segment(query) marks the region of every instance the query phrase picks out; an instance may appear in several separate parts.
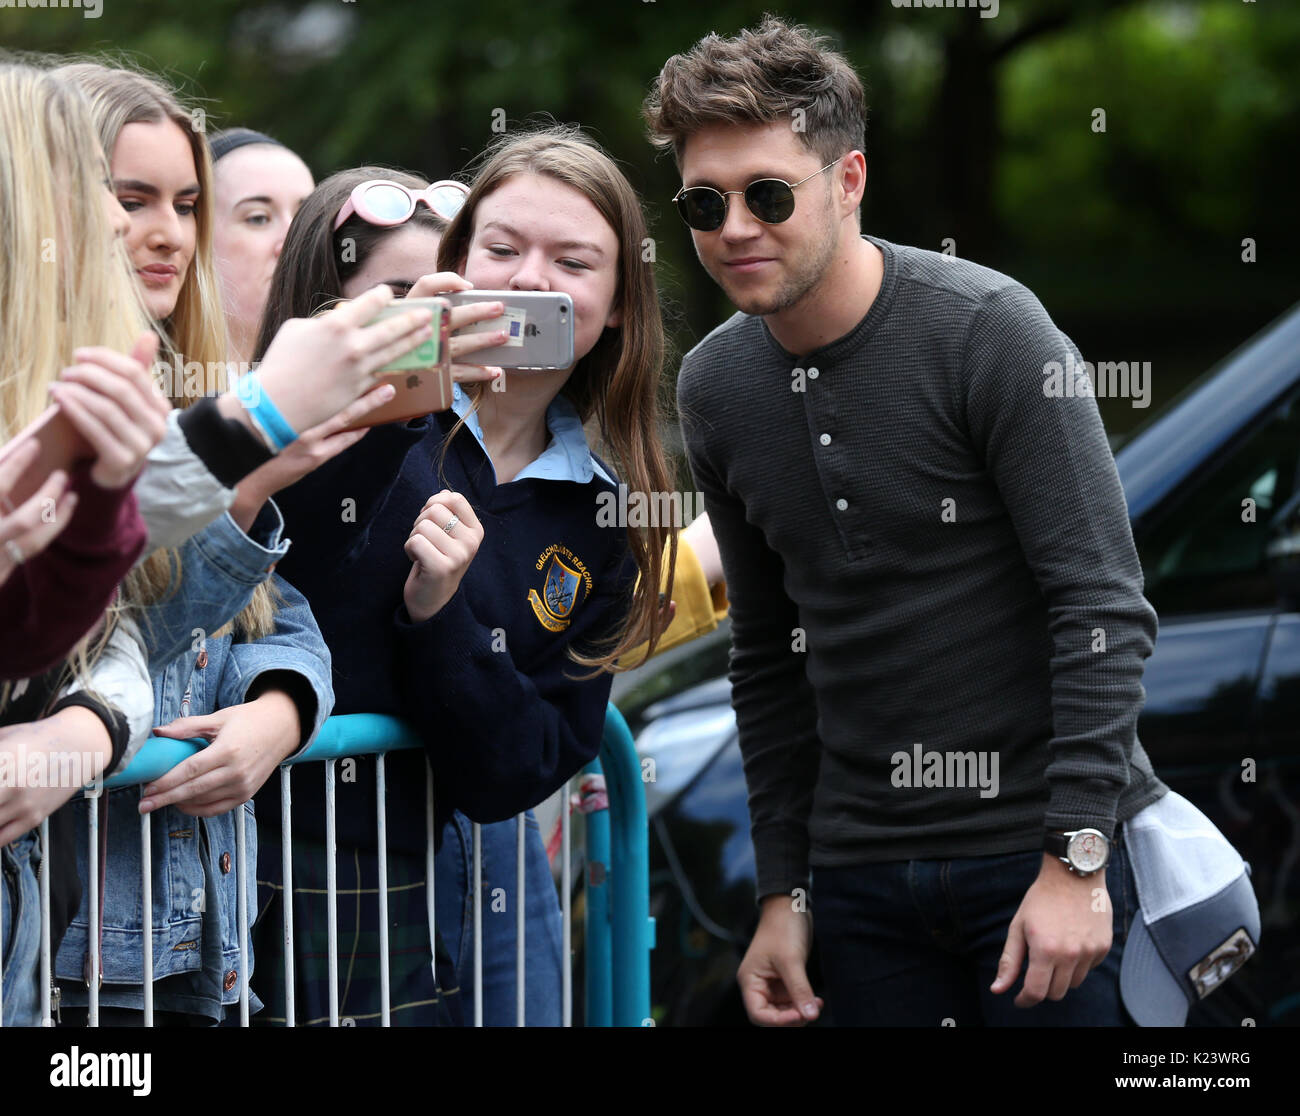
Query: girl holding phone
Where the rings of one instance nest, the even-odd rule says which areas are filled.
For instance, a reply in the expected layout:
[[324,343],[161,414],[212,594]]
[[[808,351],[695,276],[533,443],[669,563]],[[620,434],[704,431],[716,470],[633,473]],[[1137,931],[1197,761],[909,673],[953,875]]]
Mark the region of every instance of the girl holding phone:
[[[656,428],[663,337],[652,271],[640,261],[645,222],[635,193],[609,157],[576,130],[559,128],[510,136],[488,153],[465,202],[441,241],[442,274],[424,275],[409,290],[413,297],[469,288],[564,291],[575,310],[574,365],[554,372],[505,371],[502,389],[481,386],[458,392],[451,411],[376,428],[364,442],[283,494],[288,522],[325,561],[300,562],[293,571],[335,651],[337,711],[387,712],[404,718],[420,733],[433,774],[437,834],[456,809],[483,824],[505,820],[543,800],[598,752],[613,663],[661,625],[657,596],[666,532],[597,526],[601,494],[616,491],[614,469],[591,453],[582,424],[594,419],[629,487],[652,492],[670,487]],[[282,315],[307,313],[322,291],[348,292],[340,266],[344,239],[380,241],[385,229],[351,216],[334,232],[335,217],[351,198],[347,180],[305,202],[284,246],[263,328],[264,340]],[[425,877],[424,757],[398,752],[387,761],[389,881],[418,896]],[[372,767],[358,762],[355,783],[340,784],[340,844],[353,849],[358,890],[374,888],[375,813]],[[407,955],[404,985],[394,971],[394,1021],[422,1021],[419,1001],[433,994],[421,984],[419,942],[426,923],[424,903],[412,901],[397,920]],[[425,245],[405,226],[390,254],[371,253],[367,279],[408,279],[428,269]],[[359,1021],[378,1014],[378,983],[370,970],[377,934],[359,936],[345,1011]],[[300,954],[298,1002],[324,1003],[327,990],[317,964]],[[296,804],[312,801],[311,791],[295,794],[295,848],[318,842],[321,822]],[[367,586],[364,594],[338,594],[339,575]],[[356,517],[327,514],[347,499]],[[277,918],[257,938],[271,944]],[[541,841],[530,826],[529,847]]]

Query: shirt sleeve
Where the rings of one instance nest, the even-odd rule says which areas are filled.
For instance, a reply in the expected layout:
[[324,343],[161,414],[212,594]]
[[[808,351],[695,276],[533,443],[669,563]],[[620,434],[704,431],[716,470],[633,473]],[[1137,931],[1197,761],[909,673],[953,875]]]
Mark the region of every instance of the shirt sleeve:
[[162,600],[136,611],[148,649],[150,673],[164,671],[170,662],[236,617],[249,602],[256,587],[270,577],[272,569],[288,550],[288,540],[281,539],[283,521],[276,502],[268,499],[246,534],[227,512],[192,536],[179,547],[180,580]]
[[1146,696],[1140,681],[1157,632],[1156,614],[1143,595],[1143,575],[1133,541],[1125,499],[1080,352],[1054,324],[1034,295],[1015,283],[988,294],[971,321],[966,349],[964,394],[969,431],[1002,498],[1028,564],[1047,603],[1050,628],[1053,732],[1045,775],[1050,789],[1044,827],[1058,831],[1090,826],[1112,836],[1119,795],[1129,781],[1129,758],[1137,741],[1136,724]]
[[[76,678],[62,691],[56,709],[67,704],[83,704],[101,714],[114,740],[114,759],[105,770],[105,776],[128,764],[152,732],[154,721],[154,690],[146,665],[146,655],[140,631],[130,618],[119,615],[103,651],[92,664],[87,685]],[[113,726],[113,713],[119,714],[125,722],[126,736],[121,738]],[[75,703],[63,700],[75,696]],[[108,713],[101,711],[100,706],[107,707]]]
[[145,467],[136,483],[136,493],[141,513],[148,528],[148,550],[175,548],[229,508],[235,499],[234,489],[223,484],[189,443],[181,421],[182,411],[174,410],[167,416],[167,427],[163,439],[148,455]]
[[698,414],[682,387],[681,412],[689,462],[698,489],[702,494],[719,547],[730,606],[732,644],[729,675],[747,786],[757,877],[757,898],[808,887],[809,818],[820,758],[814,693],[806,675],[805,654],[797,640],[798,611],[784,588],[784,562],[768,545],[762,531],[747,521],[743,502],[726,487],[721,470],[713,467],[704,434],[708,424],[692,421]]
[[591,672],[568,657],[570,647],[591,651],[595,642],[612,634],[629,610],[636,569],[630,557],[605,572],[568,628],[554,636],[545,655],[530,663],[526,674],[517,667],[504,640],[476,618],[465,593],[460,589],[438,613],[422,623],[414,623],[401,605],[395,615],[399,684],[409,719],[425,741],[441,795],[446,790],[453,805],[477,823],[505,820],[545,799],[599,752],[612,677],[607,671],[586,680],[579,677]]
[[297,754],[307,747],[329,715],[334,703],[331,656],[306,599],[281,577],[275,575],[272,580],[273,591],[279,598],[276,609],[274,632],[256,641],[232,643],[229,651],[230,665],[223,671],[218,707],[222,708],[248,701],[258,679],[276,673],[293,677],[294,683],[279,686],[294,700],[299,710],[303,738]]
[[70,522],[45,550],[18,566],[0,589],[0,624],[4,625],[0,646],[0,679],[17,679],[41,674],[61,661],[98,620],[113,599],[117,587],[145,546],[145,527],[131,486],[116,490],[101,489],[90,477],[91,465],[82,465],[72,472],[69,488],[80,496]]

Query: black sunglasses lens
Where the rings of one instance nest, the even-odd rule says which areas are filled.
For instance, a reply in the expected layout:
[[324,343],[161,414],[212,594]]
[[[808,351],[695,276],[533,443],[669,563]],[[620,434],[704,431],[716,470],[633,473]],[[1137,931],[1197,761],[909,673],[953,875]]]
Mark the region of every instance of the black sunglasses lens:
[[772,224],[784,222],[791,216],[794,210],[794,195],[789,183],[775,179],[764,179],[752,183],[746,188],[744,196],[747,206],[757,219],[766,223]]
[[688,226],[699,231],[713,231],[721,227],[725,219],[725,199],[716,191],[703,187],[696,187],[682,191],[677,200],[679,211],[683,219]]

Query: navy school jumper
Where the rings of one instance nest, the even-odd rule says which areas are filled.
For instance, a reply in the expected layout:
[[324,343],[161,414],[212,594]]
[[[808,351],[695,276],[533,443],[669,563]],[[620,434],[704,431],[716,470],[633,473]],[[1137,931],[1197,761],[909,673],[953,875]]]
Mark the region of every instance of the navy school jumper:
[[[422,737],[435,774],[435,831],[440,845],[442,826],[455,808],[481,824],[505,819],[543,800],[598,753],[612,677],[607,673],[579,682],[589,670],[571,661],[567,650],[604,651],[629,611],[637,573],[624,528],[597,514],[618,491],[609,471],[590,453],[575,409],[562,395],[548,408],[549,448],[509,483],[498,485],[475,416],[451,441],[442,461],[442,445],[468,400],[457,386],[453,411],[374,428],[357,444],[276,497],[294,545],[277,570],[307,597],[333,656],[335,713],[387,713],[406,719]],[[484,527],[484,540],[451,601],[424,623],[412,623],[403,603],[403,588],[412,564],[402,549],[427,498],[445,487],[464,494]],[[387,759],[387,825],[390,850],[424,852],[425,759],[417,752],[401,752]],[[339,845],[377,846],[373,758],[356,761],[355,782],[340,763],[336,779]],[[293,774],[294,833],[316,837],[324,835],[323,764],[297,766]],[[258,823],[279,828],[279,780],[270,780],[257,799]]]

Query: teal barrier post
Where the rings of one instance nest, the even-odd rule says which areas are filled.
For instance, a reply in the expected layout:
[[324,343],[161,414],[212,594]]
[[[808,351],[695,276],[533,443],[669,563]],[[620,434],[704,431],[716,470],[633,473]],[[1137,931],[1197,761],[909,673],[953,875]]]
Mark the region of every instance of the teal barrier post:
[[[584,952],[584,1025],[588,1027],[608,1027],[612,1026],[613,1008],[609,869],[610,859],[610,811],[601,808],[585,816],[585,874],[584,885],[585,911],[583,944]],[[583,774],[603,774],[599,760],[594,760],[583,769]]]
[[649,915],[649,872],[648,823],[640,764],[630,730],[617,707],[609,705],[600,755],[610,803],[611,849],[610,853],[613,1005],[613,1026],[642,1026],[650,1019],[650,952],[654,943],[654,924]]

